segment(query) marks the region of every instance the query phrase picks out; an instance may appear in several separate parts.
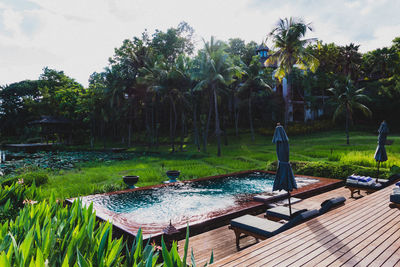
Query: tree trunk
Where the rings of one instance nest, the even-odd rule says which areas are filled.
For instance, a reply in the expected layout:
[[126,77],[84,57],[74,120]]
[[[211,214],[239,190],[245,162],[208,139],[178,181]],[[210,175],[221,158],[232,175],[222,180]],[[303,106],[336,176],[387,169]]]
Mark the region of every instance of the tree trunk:
[[289,79],[290,74],[288,74],[286,80],[287,78],[287,85],[286,89],[287,89],[286,93],[285,106],[285,127],[287,127],[289,120],[289,109],[291,101],[291,84],[290,77]]
[[106,142],[105,127],[105,122],[102,122],[101,133],[102,131],[103,143],[103,149],[107,148],[106,147]]
[[249,116],[249,120],[251,133],[251,140],[253,141],[255,140],[253,123],[252,114],[252,103],[251,98],[252,92],[250,89],[250,93],[248,101],[249,103],[248,102],[249,106],[248,104],[249,111],[248,112]]
[[237,102],[238,102],[237,98],[235,96],[234,103],[234,112],[235,128],[235,133],[237,138],[239,136],[238,127],[238,123],[240,110],[239,110]]
[[151,132],[149,118],[148,109],[146,106],[145,111],[145,116],[146,132],[147,132],[145,140],[146,138],[147,140],[148,146],[150,149],[151,145],[151,138],[148,137],[151,135]]
[[220,131],[221,133],[220,126],[218,111],[218,101],[217,96],[216,89],[217,88],[213,87],[214,100],[215,108],[214,112],[215,116],[215,130],[217,138],[217,143],[218,149],[217,156],[220,157],[221,155],[221,148]]
[[181,133],[180,148],[181,153],[183,150],[184,139],[185,131],[185,116],[183,111],[182,110],[181,119]]
[[194,141],[195,145],[197,148],[198,152],[200,152],[200,143],[198,130],[197,123],[197,105],[196,100],[194,97],[193,91],[191,89],[191,95],[193,103],[193,119],[194,137]]
[[227,146],[228,146],[227,130],[226,123],[227,125],[226,120],[227,120],[226,118],[224,109],[222,108],[221,112],[222,122],[221,126],[224,139],[224,145]]
[[197,147],[198,152],[200,152],[200,143],[198,130],[197,123],[197,106],[194,102],[193,111],[193,120],[194,134],[195,144]]
[[345,132],[346,130],[347,145],[349,145],[349,112],[347,108],[346,109],[346,127]]
[[172,152],[174,152],[175,151],[174,144],[173,127],[173,109],[172,104],[171,102],[170,111],[170,139]]
[[209,111],[207,121],[203,134],[203,152],[207,153],[207,141],[209,128],[211,116],[213,104],[212,106],[212,96],[210,93],[210,97],[209,106],[210,104]]
[[128,142],[127,142],[129,149],[131,146],[132,130],[132,123],[133,119],[132,116],[133,118],[132,109],[132,105],[130,105],[129,110],[129,115],[128,132]]
[[155,120],[154,116],[155,117],[154,113],[156,112],[154,112],[155,106],[153,101],[151,111],[151,142],[153,146],[155,143]]
[[155,143],[157,150],[159,146],[158,132],[159,128],[157,107],[158,105],[158,96],[156,93],[155,100]]
[[173,110],[174,116],[173,134],[173,143],[175,147],[175,138],[176,134],[177,122],[177,112],[175,103],[171,98]]

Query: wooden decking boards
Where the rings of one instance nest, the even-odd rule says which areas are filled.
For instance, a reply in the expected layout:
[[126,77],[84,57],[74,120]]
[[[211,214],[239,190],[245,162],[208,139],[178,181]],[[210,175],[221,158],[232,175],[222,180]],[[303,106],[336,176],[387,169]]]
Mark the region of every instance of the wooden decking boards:
[[[345,205],[307,222],[241,251],[233,254],[223,259],[217,257],[214,266],[396,266],[400,265],[400,209],[390,207],[389,197],[393,187],[389,187],[354,201],[347,200]],[[307,205],[307,199],[295,206]],[[308,203],[316,202],[317,198],[321,200],[321,195]],[[325,194],[329,194],[343,189],[339,189]],[[349,193],[346,188],[347,194],[341,194],[348,197]],[[197,248],[193,242],[190,246]],[[234,243],[233,232],[231,242]],[[202,241],[207,243],[207,238]]]
[[[211,251],[213,251],[215,260],[220,260],[230,255],[232,255],[238,252],[235,243],[235,236],[233,231],[228,229],[228,226],[224,226],[189,238],[189,247],[193,247],[196,262],[198,266],[202,266],[210,259]],[[300,209],[304,208],[311,209],[319,209],[322,202],[327,199],[334,197],[343,196],[347,198],[346,205],[356,199],[349,199],[350,195],[349,190],[342,187],[338,189],[327,192],[304,200],[293,205],[293,207]],[[242,249],[257,244],[256,240],[252,237],[245,237],[240,240],[240,246]],[[181,248],[184,244],[184,239],[178,242]],[[258,216],[263,217],[263,213]],[[178,251],[183,254],[183,250]]]

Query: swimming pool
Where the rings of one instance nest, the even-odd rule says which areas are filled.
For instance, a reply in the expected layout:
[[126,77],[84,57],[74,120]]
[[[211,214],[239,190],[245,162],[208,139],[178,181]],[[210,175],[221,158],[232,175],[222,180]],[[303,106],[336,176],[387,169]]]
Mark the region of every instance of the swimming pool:
[[[166,185],[162,185],[146,188],[141,188],[104,194],[86,196],[81,198],[84,204],[89,205],[92,201],[98,218],[112,221],[115,226],[130,234],[135,235],[140,226],[143,230],[144,236],[160,234],[170,221],[177,229],[184,229],[188,223],[192,225],[202,223],[226,214],[230,214],[258,204],[251,200],[254,195],[261,193],[277,196],[285,194],[287,192],[272,192],[272,186],[275,175],[271,173],[259,171],[199,179],[192,181],[187,181]],[[295,177],[299,187],[306,187],[321,183],[318,178]]]

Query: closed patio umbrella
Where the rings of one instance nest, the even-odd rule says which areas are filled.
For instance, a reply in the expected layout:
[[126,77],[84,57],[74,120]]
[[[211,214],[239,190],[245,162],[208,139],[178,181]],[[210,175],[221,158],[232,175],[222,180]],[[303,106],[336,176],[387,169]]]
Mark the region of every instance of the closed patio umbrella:
[[374,157],[377,162],[377,172],[378,170],[376,182],[378,182],[379,175],[379,171],[380,163],[388,160],[386,151],[385,146],[386,141],[388,132],[389,132],[388,125],[387,127],[386,121],[383,121],[380,126],[378,130],[379,135],[378,136],[378,144]]
[[290,193],[293,189],[297,189],[297,185],[294,176],[291,166],[289,162],[289,149],[288,138],[285,131],[283,127],[278,123],[276,128],[274,134],[272,142],[276,144],[276,151],[278,159],[278,167],[275,178],[273,186],[273,190],[284,190],[288,192],[289,212],[292,216],[290,198]]

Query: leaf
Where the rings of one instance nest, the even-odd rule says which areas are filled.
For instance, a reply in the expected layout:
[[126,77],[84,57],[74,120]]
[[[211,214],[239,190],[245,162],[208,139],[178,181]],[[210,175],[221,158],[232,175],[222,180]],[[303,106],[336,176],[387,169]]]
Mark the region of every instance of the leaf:
[[210,258],[209,264],[211,264],[215,261],[214,260],[213,250],[212,250]]
[[86,262],[86,260],[81,254],[78,249],[77,252],[77,262],[79,267],[89,267],[91,266],[87,260]]
[[163,235],[161,241],[162,249],[162,255],[164,260],[164,264],[168,267],[174,267],[173,264],[171,256],[168,250],[164,241]]
[[153,265],[153,250],[151,250],[151,251],[146,259],[146,266],[144,267],[152,267]]
[[115,243],[113,247],[109,253],[107,257],[106,265],[109,266],[111,266],[117,257],[120,253],[123,248],[123,242],[122,244],[123,239],[122,237],[116,242]]
[[98,263],[99,265],[102,261],[105,249],[106,244],[108,239],[108,235],[110,228],[107,228],[105,232],[102,236],[102,237],[98,250],[97,257]]
[[[41,251],[38,247],[36,253],[36,265],[34,266],[39,267],[45,266],[45,263],[42,252]],[[32,258],[33,260],[33,257]]]
[[63,261],[62,266],[63,267],[69,267],[69,256],[70,255],[66,254]]
[[196,267],[195,258],[194,259],[193,247],[191,250],[191,259],[192,267]]
[[3,250],[0,255],[0,266],[6,267],[10,267],[11,265],[7,258],[7,256]]
[[186,236],[184,248],[184,253],[182,261],[183,261],[183,266],[185,266],[186,267],[187,263],[187,256],[189,241],[189,222],[187,225]]

